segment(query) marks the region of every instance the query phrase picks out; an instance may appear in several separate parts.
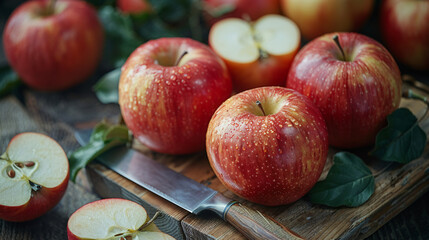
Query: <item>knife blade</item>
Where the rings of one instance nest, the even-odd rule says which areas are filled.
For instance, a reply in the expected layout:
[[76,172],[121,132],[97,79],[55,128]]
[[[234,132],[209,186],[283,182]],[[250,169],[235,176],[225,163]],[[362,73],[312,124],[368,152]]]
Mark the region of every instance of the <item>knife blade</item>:
[[[193,214],[197,214],[204,210],[212,211],[231,224],[245,236],[250,239],[302,239],[300,236],[285,227],[280,223],[268,216],[256,210],[247,207],[231,199],[225,197],[216,191],[180,174],[157,162],[143,154],[137,151],[124,146],[112,149],[101,155],[97,159],[97,161],[124,177],[163,198],[184,209]],[[81,145],[86,145],[89,141],[92,130],[79,130],[74,133],[77,140]]]

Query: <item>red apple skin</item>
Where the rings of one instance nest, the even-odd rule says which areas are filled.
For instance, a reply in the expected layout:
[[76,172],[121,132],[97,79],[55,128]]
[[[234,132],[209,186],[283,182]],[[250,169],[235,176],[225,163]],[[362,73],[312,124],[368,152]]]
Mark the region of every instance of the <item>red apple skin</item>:
[[[376,134],[386,123],[386,117],[399,107],[401,96],[401,76],[397,65],[390,53],[379,43],[372,39],[363,35],[355,33],[332,33],[324,35],[310,42],[299,51],[290,70],[287,81],[287,87],[294,89],[313,100],[324,116],[329,132],[329,141],[332,146],[343,148],[355,148],[367,146],[374,143]],[[340,61],[341,53],[338,47],[332,39],[335,34],[339,36],[340,43],[350,61]]]
[[[210,118],[220,104],[230,96],[232,91],[232,83],[225,65],[219,57],[207,46],[194,40],[183,38],[163,38],[147,42],[135,50],[127,60],[123,67],[119,85],[119,103],[125,123],[139,141],[154,151],[171,154],[185,154],[203,150],[205,146],[205,135]],[[181,60],[179,66],[173,66],[177,58],[185,51],[189,52]],[[156,62],[171,61],[163,66]]]
[[117,3],[117,6],[123,13],[138,14],[151,11],[151,5],[145,0],[117,0],[116,5]]
[[3,35],[3,39],[5,54],[10,64],[26,84],[35,89],[49,91],[63,90],[84,81],[95,70],[101,56],[104,36],[102,27],[97,17],[96,11],[84,1],[77,1],[65,0],[56,2],[55,7],[56,14],[44,17],[41,12],[46,11],[49,1],[29,1],[24,3],[15,10],[8,20]]
[[374,4],[374,0],[281,0],[281,7],[284,14],[298,25],[304,38],[310,40],[327,33],[336,32],[342,32],[357,31],[366,21],[369,17],[373,9]]
[[408,66],[417,70],[429,70],[429,1],[395,0],[387,0],[382,3],[380,18],[381,31],[384,41],[394,57],[400,62]]
[[[215,173],[222,183],[230,190],[236,194],[250,201],[260,204],[271,206],[283,205],[296,201],[307,193],[318,180],[324,167],[328,151],[328,138],[326,125],[320,112],[314,104],[308,98],[293,90],[280,87],[263,87],[245,91],[231,97],[220,106],[212,117],[208,128],[206,142],[208,158]],[[265,108],[267,114],[274,113],[264,117],[256,104],[259,100]],[[271,112],[270,108],[279,110]]]
[[[247,18],[247,17],[251,20],[256,20],[265,15],[270,14],[280,14],[280,0],[203,0],[202,3],[205,10],[204,15],[203,15],[210,26],[222,19],[234,17],[239,18]],[[209,13],[212,11],[216,11],[217,8],[221,8],[223,6],[235,6],[234,10],[225,14],[221,16],[213,16]]]
[[[62,183],[56,187],[52,188],[43,187],[39,190],[35,192],[33,190],[33,194],[29,201],[25,204],[20,206],[10,206],[0,205],[0,219],[8,221],[16,222],[20,222],[32,220],[41,216],[58,204],[64,195],[67,189],[69,177],[69,170],[67,175]],[[18,134],[13,138],[17,137],[22,134]],[[12,138],[11,142],[14,140]]]

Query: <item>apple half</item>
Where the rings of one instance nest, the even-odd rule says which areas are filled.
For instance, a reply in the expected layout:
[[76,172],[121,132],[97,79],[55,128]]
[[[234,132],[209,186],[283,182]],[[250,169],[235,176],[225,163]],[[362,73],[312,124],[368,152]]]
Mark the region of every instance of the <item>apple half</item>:
[[89,203],[85,205],[72,214],[68,221],[67,230],[69,240],[86,239],[132,240],[173,240],[174,238],[169,235],[159,231],[153,223],[148,224],[149,219],[146,210],[140,205],[131,201],[123,199],[111,198],[113,199],[105,199]]
[[209,35],[209,43],[213,50],[223,59],[227,66],[232,78],[235,90],[240,91],[263,86],[282,86],[285,84],[289,68],[299,48],[301,39],[299,30],[296,24],[289,19],[279,15],[271,14],[263,17],[254,22],[250,22],[237,18],[230,18],[219,21],[211,28]]
[[67,157],[61,146],[53,139],[43,134],[26,132],[16,135],[10,142],[5,152],[0,157],[0,218],[9,221],[25,221],[37,218],[55,206],[61,199],[67,189],[69,174],[69,165]]

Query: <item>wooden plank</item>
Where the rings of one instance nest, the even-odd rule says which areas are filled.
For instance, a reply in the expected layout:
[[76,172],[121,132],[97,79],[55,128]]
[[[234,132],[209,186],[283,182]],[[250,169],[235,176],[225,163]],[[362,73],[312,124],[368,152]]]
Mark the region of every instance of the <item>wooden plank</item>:
[[[182,156],[174,156],[161,154],[153,152],[143,146],[135,145],[138,150],[155,160],[178,172],[210,187],[222,193],[226,196],[242,201],[247,205],[266,213],[304,237],[310,239],[359,239],[369,236],[384,224],[411,204],[429,189],[429,144],[422,157],[406,165],[392,164],[369,158],[366,153],[370,149],[365,149],[354,152],[363,158],[375,175],[376,188],[375,193],[368,202],[357,208],[331,208],[312,204],[305,198],[289,205],[277,207],[266,207],[248,202],[236,196],[225,188],[215,176],[204,153]],[[245,239],[241,234],[214,214],[204,213],[199,215],[185,214],[182,219],[178,218],[177,221],[181,221],[182,230],[187,239]],[[136,185],[118,175],[112,178],[112,171],[105,169],[100,169],[100,165],[90,165],[88,168],[97,175],[91,177],[91,179],[99,178],[109,182],[103,187],[112,188],[109,184],[121,188],[127,189],[129,195],[140,197],[144,202],[148,200],[155,209],[156,196],[148,195],[147,199],[142,199],[141,194],[136,189]],[[425,111],[425,104],[414,100],[403,99],[401,106],[411,109],[417,117],[421,117]],[[332,156],[338,150],[330,149],[330,155],[321,178],[325,177],[332,163]],[[427,117],[420,123],[427,133],[429,130],[429,118]],[[172,215],[177,214],[181,209],[173,206],[170,210]],[[162,211],[163,206],[158,205]],[[93,171],[97,168],[98,172]]]
[[[67,239],[67,222],[70,215],[79,208],[85,204],[100,199],[94,195],[87,192],[82,188],[70,182],[64,196],[58,205],[44,215],[34,220],[20,223],[10,222],[0,220],[0,239],[35,239],[58,240],[63,240]],[[40,126],[25,110],[19,101],[14,97],[7,97],[0,100],[0,107],[1,111],[0,118],[0,149],[3,154],[10,140],[19,133],[28,131],[46,133]],[[48,133],[52,138],[57,139],[58,135],[52,135]]]

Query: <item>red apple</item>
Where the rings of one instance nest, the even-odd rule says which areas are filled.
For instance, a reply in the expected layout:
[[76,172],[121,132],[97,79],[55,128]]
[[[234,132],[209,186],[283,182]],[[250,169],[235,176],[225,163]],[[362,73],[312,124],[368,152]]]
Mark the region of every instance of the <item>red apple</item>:
[[326,33],[337,32],[357,31],[365,22],[369,17],[372,11],[374,3],[374,0],[281,0],[281,4],[283,13],[298,25],[304,38],[310,40]]
[[282,16],[281,15],[267,15],[254,22],[249,22],[236,18],[230,18],[224,19],[216,23],[211,29],[209,35],[209,43],[212,48],[225,62],[231,75],[235,90],[240,91],[263,86],[284,86],[290,66],[300,46],[300,33],[298,28],[294,22]]
[[[390,53],[380,44],[371,38],[355,33],[332,33],[320,37],[312,41],[302,48],[295,58],[288,76],[287,87],[297,90],[312,99],[322,113],[328,127],[330,145],[341,148],[353,148],[367,146],[374,142],[376,134],[386,123],[386,117],[398,107],[401,99],[401,78],[399,69]],[[333,39],[337,34],[339,42],[337,45]]]
[[184,154],[203,150],[205,145],[205,135],[210,118],[218,106],[232,94],[232,84],[227,70],[221,59],[207,46],[194,40],[183,38],[162,38],[144,43],[132,53],[122,68],[119,86],[119,103],[125,123],[139,141],[151,149],[159,152],[173,154]]
[[324,167],[328,151],[328,139],[326,125],[320,112],[310,99],[293,90],[280,87],[263,87],[245,91],[231,97],[220,106],[212,117],[208,128],[206,142],[208,158],[215,173],[222,183],[230,190],[236,194],[250,201],[261,204],[273,206],[291,203],[305,195],[318,180]]
[[222,19],[229,18],[243,18],[247,20],[256,20],[261,17],[268,14],[276,14],[280,13],[280,0],[203,0],[202,3],[204,11],[204,16],[207,22],[211,25]]
[[61,199],[67,189],[69,174],[69,166],[67,156],[61,147],[56,141],[49,137],[38,133],[21,133],[13,138],[10,142],[5,152],[0,157],[0,218],[9,221],[25,221],[34,219],[42,215],[55,206]]
[[415,69],[422,70],[429,70],[429,1],[409,0],[385,0],[381,8],[380,22],[383,39],[392,54],[398,61]]
[[151,6],[149,2],[146,1],[148,0],[117,0],[116,5],[117,3],[117,6],[123,13],[138,14],[151,11]]
[[44,1],[29,1],[24,3],[14,11],[7,21],[3,35],[4,50],[9,63],[27,85],[39,90],[62,90],[82,82],[92,74],[96,67],[101,56],[103,41],[103,29],[97,17],[97,12],[84,1],[74,1],[70,0],[58,1],[53,5],[49,4],[54,1]]
[[67,230],[68,240],[99,239],[124,239],[167,240],[174,240],[174,238],[166,234],[159,231],[153,223],[144,228],[149,219],[145,209],[140,205],[131,201],[123,199],[114,199],[104,199],[89,203],[80,208],[70,216],[67,226]]

